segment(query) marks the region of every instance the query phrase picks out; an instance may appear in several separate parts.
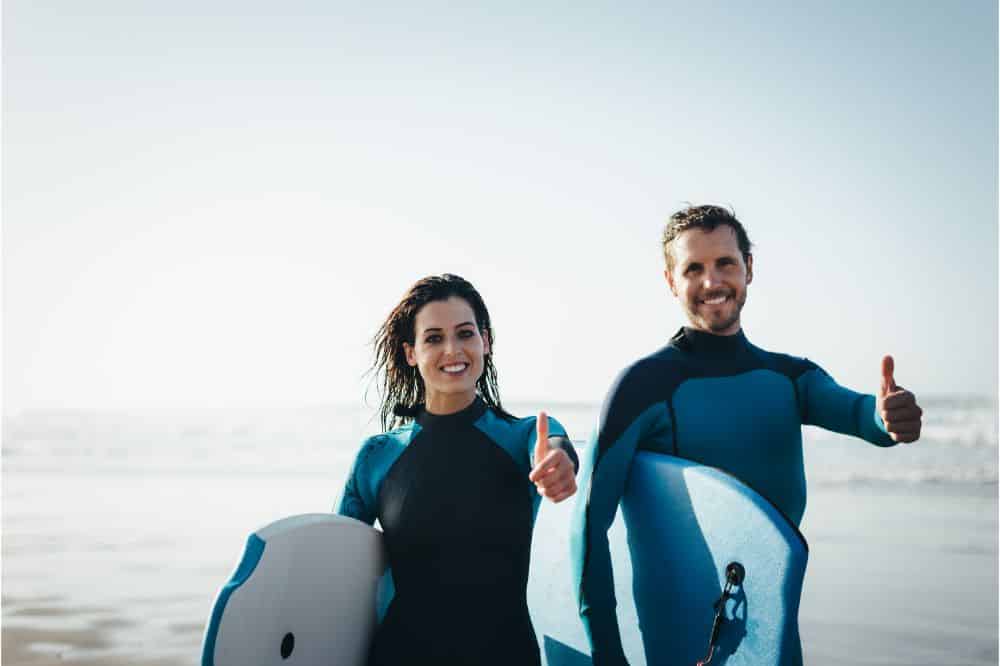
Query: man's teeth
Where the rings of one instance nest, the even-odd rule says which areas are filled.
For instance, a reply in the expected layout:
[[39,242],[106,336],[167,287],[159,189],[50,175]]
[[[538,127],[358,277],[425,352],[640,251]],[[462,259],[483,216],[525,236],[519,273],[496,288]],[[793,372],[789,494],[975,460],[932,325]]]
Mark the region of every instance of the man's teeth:
[[455,373],[463,371],[467,366],[467,364],[455,364],[451,365],[445,366],[442,369],[446,372]]
[[723,296],[719,296],[711,299],[706,299],[703,301],[705,304],[714,305],[723,303],[727,298],[724,294]]

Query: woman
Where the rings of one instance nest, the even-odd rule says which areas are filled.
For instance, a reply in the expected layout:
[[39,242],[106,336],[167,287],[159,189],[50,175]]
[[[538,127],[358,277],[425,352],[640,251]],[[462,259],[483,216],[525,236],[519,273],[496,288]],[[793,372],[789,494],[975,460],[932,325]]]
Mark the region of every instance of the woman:
[[371,524],[378,518],[383,530],[396,593],[376,634],[369,660],[371,666],[411,664],[526,665],[541,663],[527,607],[526,592],[532,528],[542,494],[556,503],[574,494],[577,458],[562,426],[546,417],[518,419],[502,410],[492,356],[494,338],[486,305],[472,285],[456,275],[427,276],[413,285],[380,328],[374,340],[376,360],[373,369],[379,376],[382,399],[380,414],[385,433],[366,440],[358,454],[337,511]]

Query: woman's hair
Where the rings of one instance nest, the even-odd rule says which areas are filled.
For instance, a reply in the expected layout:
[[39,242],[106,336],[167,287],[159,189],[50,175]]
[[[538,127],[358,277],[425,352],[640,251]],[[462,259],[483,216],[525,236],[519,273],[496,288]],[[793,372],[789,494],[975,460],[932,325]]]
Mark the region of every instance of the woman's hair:
[[492,352],[495,341],[488,311],[481,296],[469,282],[456,275],[444,274],[439,276],[428,276],[413,284],[379,329],[373,339],[375,361],[369,372],[375,374],[381,400],[379,415],[382,427],[386,431],[404,424],[418,414],[426,398],[424,385],[417,368],[408,364],[403,343],[415,345],[415,322],[418,311],[429,302],[444,301],[453,296],[464,299],[473,310],[479,331],[489,342],[490,353],[484,354],[484,369],[476,384],[477,390],[487,404],[504,417],[513,418],[502,409],[498,391],[496,370],[492,360]]

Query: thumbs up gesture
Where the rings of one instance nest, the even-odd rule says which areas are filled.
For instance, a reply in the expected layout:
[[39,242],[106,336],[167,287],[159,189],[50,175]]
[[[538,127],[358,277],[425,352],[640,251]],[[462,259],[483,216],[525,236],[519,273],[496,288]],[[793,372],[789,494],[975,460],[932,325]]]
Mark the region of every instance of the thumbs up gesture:
[[576,486],[574,466],[566,452],[560,448],[551,446],[548,433],[548,419],[545,412],[540,412],[536,422],[537,436],[534,457],[534,467],[529,475],[529,479],[536,485],[538,492],[552,501],[557,503],[573,495],[576,491]]
[[888,434],[894,441],[907,443],[915,441],[920,437],[922,409],[918,406],[914,395],[896,384],[894,378],[894,361],[892,357],[887,355],[882,359],[881,368],[881,382],[880,389],[876,397],[877,401],[876,408],[884,423]]

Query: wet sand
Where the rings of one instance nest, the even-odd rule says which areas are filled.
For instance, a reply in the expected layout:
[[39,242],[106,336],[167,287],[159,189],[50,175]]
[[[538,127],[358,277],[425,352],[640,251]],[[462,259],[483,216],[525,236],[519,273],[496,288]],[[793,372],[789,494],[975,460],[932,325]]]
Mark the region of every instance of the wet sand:
[[[27,626],[30,621],[39,623],[68,622],[73,623],[91,614],[92,609],[72,609],[46,605],[46,599],[40,599],[34,604],[20,604],[4,599],[5,614],[2,630],[2,663],[6,666],[64,666],[68,664],[82,664],[112,666],[142,665],[147,666],[180,666],[194,661],[177,658],[155,657],[145,658],[134,653],[124,652],[117,646],[112,636],[113,632],[128,628],[133,623],[108,617],[83,628],[66,628]],[[19,609],[8,614],[6,609],[15,605]]]

